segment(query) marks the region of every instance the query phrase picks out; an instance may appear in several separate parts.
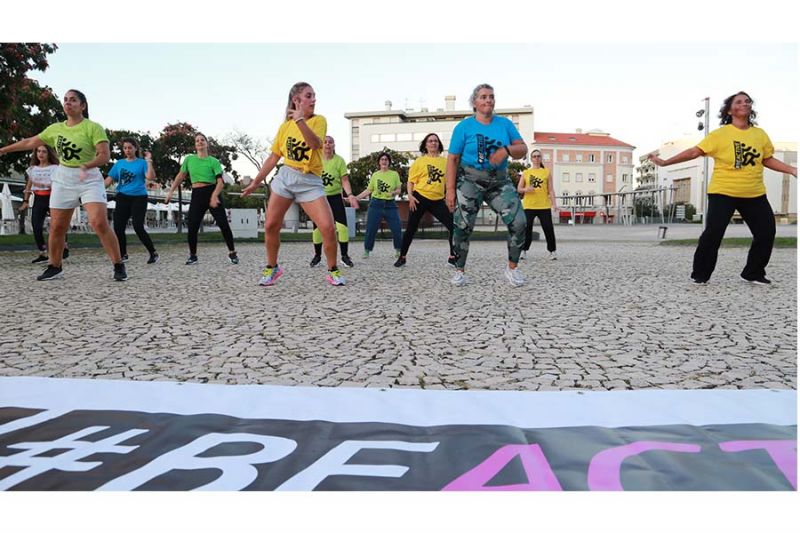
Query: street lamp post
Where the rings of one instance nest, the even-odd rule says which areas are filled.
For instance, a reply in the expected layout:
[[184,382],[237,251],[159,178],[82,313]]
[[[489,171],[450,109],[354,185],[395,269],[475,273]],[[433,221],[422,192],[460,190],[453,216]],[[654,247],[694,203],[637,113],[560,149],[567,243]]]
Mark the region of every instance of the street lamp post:
[[[702,219],[703,229],[706,229],[707,218],[706,216],[707,202],[708,170],[708,157],[703,157],[703,174],[701,195]],[[704,116],[704,122],[699,125],[699,128],[704,131],[704,137],[709,134],[709,122],[710,100],[709,96],[703,99],[704,103],[704,109],[697,112],[697,117]]]

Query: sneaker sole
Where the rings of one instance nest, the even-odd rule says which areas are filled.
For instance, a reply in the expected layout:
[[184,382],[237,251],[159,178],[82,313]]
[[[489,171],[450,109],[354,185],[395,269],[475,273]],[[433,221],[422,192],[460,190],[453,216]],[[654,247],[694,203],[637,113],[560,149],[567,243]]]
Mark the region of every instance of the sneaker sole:
[[330,276],[326,276],[326,280],[330,285],[335,286],[344,286],[346,282],[342,281],[338,282],[340,283],[336,283]]
[[47,278],[43,278],[41,279],[37,278],[37,281],[51,281],[55,280],[62,279],[64,275],[63,272],[59,272],[59,273]]
[[271,286],[275,284],[278,279],[282,276],[283,272],[282,271],[272,278],[271,282],[267,283],[265,283],[261,281],[259,282],[259,286]]
[[754,285],[765,286],[770,286],[773,284],[771,283],[766,283],[756,280],[749,280],[739,277],[742,282]]

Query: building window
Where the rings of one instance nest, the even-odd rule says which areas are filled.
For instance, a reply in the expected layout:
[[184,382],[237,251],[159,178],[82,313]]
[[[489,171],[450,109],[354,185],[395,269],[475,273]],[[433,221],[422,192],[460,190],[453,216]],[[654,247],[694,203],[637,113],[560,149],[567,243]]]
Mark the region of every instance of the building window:
[[544,162],[549,162],[550,160],[550,154],[548,153],[544,153],[542,159]]
[[570,181],[570,177],[568,172],[564,172],[562,175],[562,182],[568,182]]
[[583,174],[581,173],[576,173],[575,177],[575,181],[578,182],[582,182],[583,180]]
[[376,143],[380,142],[380,136],[377,134],[371,134],[370,138],[370,142],[372,143]]
[[622,177],[622,181],[623,183],[627,183],[628,181],[628,176],[627,174],[623,174]]
[[578,162],[582,162],[583,160],[583,155],[581,154],[576,154],[576,161]]
[[609,163],[613,163],[613,154],[608,154],[607,157],[607,162]]
[[613,175],[610,174],[606,176],[606,182],[613,182]]
[[380,134],[380,142],[394,142],[395,140],[395,135],[394,133],[390,133],[388,134]]
[[567,153],[563,153],[562,156],[562,161],[564,162],[568,162],[569,160],[569,154]]
[[595,183],[596,179],[596,175],[593,173],[589,173],[588,176],[587,181],[590,183]]
[[589,161],[591,162],[595,162],[595,155],[593,154],[589,154]]
[[397,141],[399,142],[403,142],[412,141],[412,133],[398,133],[397,136]]

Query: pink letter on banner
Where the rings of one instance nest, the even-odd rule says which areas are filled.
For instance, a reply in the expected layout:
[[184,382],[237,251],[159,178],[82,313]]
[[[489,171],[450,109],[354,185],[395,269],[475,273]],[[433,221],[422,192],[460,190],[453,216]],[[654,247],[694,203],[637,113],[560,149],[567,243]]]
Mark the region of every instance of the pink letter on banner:
[[797,445],[796,441],[790,440],[743,440],[739,441],[731,441],[720,443],[720,448],[726,452],[737,452],[758,449],[765,449],[778,468],[790,483],[794,490],[797,490]]
[[588,470],[588,485],[590,490],[604,491],[617,490],[624,490],[621,483],[620,474],[622,463],[628,458],[648,451],[657,450],[687,453],[699,453],[702,447],[698,445],[652,441],[638,441],[630,444],[601,451],[593,457]]
[[[561,490],[561,487],[539,445],[507,445],[499,449],[482,463],[451,482],[441,490],[447,491],[486,491]],[[519,456],[528,479],[528,483],[502,486],[485,486],[492,479],[516,456]]]

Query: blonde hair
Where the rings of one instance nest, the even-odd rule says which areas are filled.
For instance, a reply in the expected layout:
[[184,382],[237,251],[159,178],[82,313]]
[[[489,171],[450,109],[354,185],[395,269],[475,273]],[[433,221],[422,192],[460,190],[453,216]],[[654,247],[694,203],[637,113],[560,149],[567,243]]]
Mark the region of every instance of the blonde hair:
[[290,111],[295,110],[294,102],[292,101],[293,97],[297,96],[304,88],[312,86],[308,83],[304,82],[296,82],[292,87],[289,93],[287,105],[286,110],[285,120],[288,120],[290,116]]

